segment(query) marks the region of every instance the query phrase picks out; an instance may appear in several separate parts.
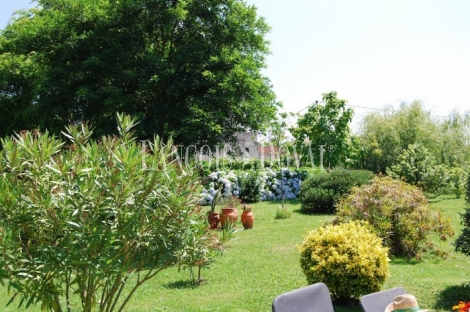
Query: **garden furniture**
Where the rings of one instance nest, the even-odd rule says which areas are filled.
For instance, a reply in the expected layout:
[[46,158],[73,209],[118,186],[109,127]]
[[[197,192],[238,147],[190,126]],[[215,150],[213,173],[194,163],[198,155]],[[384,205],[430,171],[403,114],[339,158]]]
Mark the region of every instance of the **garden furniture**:
[[400,287],[395,288],[386,290],[378,292],[365,295],[360,298],[360,304],[364,312],[372,312],[385,311],[386,307],[393,301],[396,296],[403,295],[407,293],[404,289]]
[[272,312],[334,312],[329,290],[324,283],[317,283],[305,287],[284,293],[278,296],[273,300],[272,307]]

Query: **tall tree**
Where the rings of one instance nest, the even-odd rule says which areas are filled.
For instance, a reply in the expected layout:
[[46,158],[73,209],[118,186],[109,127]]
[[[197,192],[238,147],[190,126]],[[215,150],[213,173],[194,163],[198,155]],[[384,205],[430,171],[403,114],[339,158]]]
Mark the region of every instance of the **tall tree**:
[[[296,139],[296,144],[299,150],[303,150],[302,155],[304,162],[312,161],[311,156],[313,156],[315,161],[319,161],[320,157],[323,157],[324,165],[334,167],[338,165],[348,165],[351,161],[350,156],[353,155],[353,143],[350,134],[350,129],[349,125],[352,119],[353,114],[353,110],[346,107],[347,100],[337,98],[337,94],[334,90],[333,92],[323,94],[323,100],[324,104],[314,104],[309,107],[307,112],[298,119],[297,126],[290,131]],[[310,148],[312,152],[309,156]]]
[[38,0],[39,8],[19,14],[0,34],[0,135],[34,127],[47,128],[55,132],[61,131],[65,125],[88,120],[93,123],[97,135],[115,133],[114,115],[118,111],[134,115],[141,121],[136,132],[139,138],[149,138],[156,134],[173,137],[177,144],[211,144],[232,139],[235,132],[248,129],[259,130],[276,115],[277,103],[268,80],[260,71],[265,65],[265,56],[269,53],[265,36],[269,29],[263,18],[258,17],[255,8],[247,5],[241,0],[98,0]]

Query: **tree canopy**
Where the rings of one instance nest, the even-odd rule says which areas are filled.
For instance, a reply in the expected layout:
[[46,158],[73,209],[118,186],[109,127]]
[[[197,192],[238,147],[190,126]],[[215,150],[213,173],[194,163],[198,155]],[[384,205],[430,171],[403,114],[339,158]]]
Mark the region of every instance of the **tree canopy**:
[[364,117],[359,136],[362,148],[362,155],[361,166],[376,172],[385,173],[387,168],[395,165],[400,155],[412,145],[417,144],[425,146],[435,160],[437,165],[444,164],[450,167],[460,167],[470,160],[469,130],[470,126],[470,113],[461,114],[455,111],[445,118],[432,116],[430,111],[425,110],[423,103],[415,101],[411,103],[402,103],[396,111],[390,107],[380,112],[373,112]]
[[212,144],[231,139],[235,133],[246,129],[259,130],[274,117],[278,105],[268,79],[259,72],[265,65],[265,57],[269,52],[265,35],[269,30],[267,23],[256,14],[256,9],[240,0],[120,0],[38,0],[38,8],[19,13],[0,34],[0,136],[26,129],[45,128],[57,133],[66,125],[89,120],[95,128],[94,133],[98,135],[115,133],[116,127],[114,117],[117,111],[133,115],[141,121],[136,130],[139,138],[147,139],[156,134],[166,137],[172,136],[177,144]]
[[[317,161],[324,156],[324,165],[332,167],[339,165],[347,165],[350,161],[349,157],[353,154],[353,146],[350,135],[350,129],[349,125],[353,116],[353,110],[346,107],[347,100],[337,98],[337,93],[334,91],[323,94],[323,98],[324,104],[314,104],[309,107],[307,112],[298,119],[297,126],[290,131],[296,139],[296,144],[302,152],[302,158],[308,162],[308,158],[320,155],[315,161]],[[307,154],[312,151],[311,155]],[[321,152],[317,149],[320,148]]]

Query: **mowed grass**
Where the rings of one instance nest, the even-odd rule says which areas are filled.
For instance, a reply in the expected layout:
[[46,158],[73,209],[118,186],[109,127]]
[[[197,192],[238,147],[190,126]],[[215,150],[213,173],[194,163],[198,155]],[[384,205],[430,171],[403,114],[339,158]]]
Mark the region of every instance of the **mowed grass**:
[[[239,230],[234,235],[222,256],[217,258],[210,268],[202,271],[203,282],[199,285],[193,284],[188,270],[171,269],[164,271],[139,289],[127,307],[126,311],[267,311],[271,311],[271,302],[278,294],[305,286],[307,283],[299,264],[299,255],[295,245],[301,244],[307,231],[316,228],[334,217],[329,215],[305,215],[298,212],[300,204],[293,202],[287,204],[293,212],[290,219],[275,219],[276,211],[281,203],[259,203],[254,205],[255,223],[254,228],[249,230],[241,230],[241,224],[236,224]],[[465,286],[470,280],[470,258],[453,251],[455,236],[451,240],[440,244],[449,254],[449,258],[445,260],[428,255],[424,256],[423,261],[400,259],[392,259],[390,269],[390,277],[382,288],[386,289],[401,286],[418,298],[421,308],[427,308],[436,311],[449,311],[458,300],[470,300],[470,286]],[[447,217],[451,218],[457,236],[461,231],[459,212],[464,212],[465,200],[449,197],[440,197],[432,201],[432,207],[442,209]],[[357,303],[349,306],[341,306],[335,303],[335,311],[361,311]],[[6,303],[9,297],[5,288],[0,290],[0,300]],[[18,311],[17,307],[14,303],[3,311]],[[40,311],[39,307],[33,307],[26,311]]]

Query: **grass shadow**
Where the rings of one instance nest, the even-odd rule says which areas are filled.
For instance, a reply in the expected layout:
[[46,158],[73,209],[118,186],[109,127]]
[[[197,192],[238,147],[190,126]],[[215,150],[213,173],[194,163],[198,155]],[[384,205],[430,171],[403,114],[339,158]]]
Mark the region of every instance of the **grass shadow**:
[[429,203],[436,203],[445,201],[450,200],[458,200],[459,198],[452,194],[439,195],[429,194],[425,194]]
[[470,290],[470,282],[459,285],[455,285],[447,287],[443,290],[438,293],[435,308],[438,309],[450,310],[454,306],[460,301],[468,302],[470,300],[469,296]]
[[164,288],[169,289],[194,289],[198,287],[199,287],[200,284],[192,280],[182,280],[178,281],[169,283],[163,285]]
[[335,215],[336,214],[317,213],[310,211],[304,211],[299,208],[300,209],[293,210],[293,212],[298,214],[311,216],[326,217],[334,217]]
[[420,261],[414,258],[409,258],[405,256],[399,256],[401,257],[395,256],[389,256],[390,260],[390,264],[397,265],[416,265],[422,263],[422,261]]

